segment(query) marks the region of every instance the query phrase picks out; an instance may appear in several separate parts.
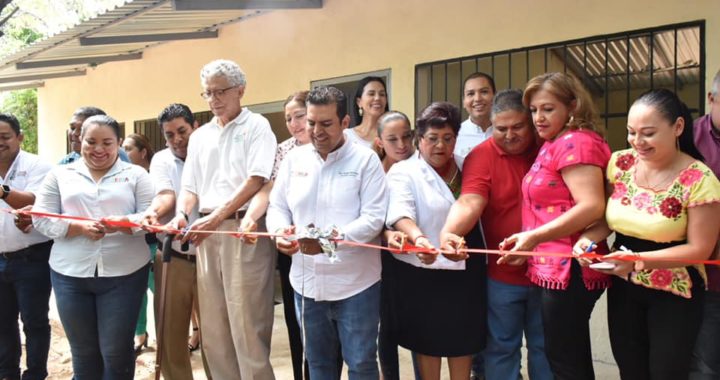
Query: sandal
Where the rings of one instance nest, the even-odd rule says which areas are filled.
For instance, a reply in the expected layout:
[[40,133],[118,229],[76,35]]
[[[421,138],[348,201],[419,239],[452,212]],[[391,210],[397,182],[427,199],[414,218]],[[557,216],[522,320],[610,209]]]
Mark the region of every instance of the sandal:
[[[199,349],[200,345],[200,341],[198,331],[198,327],[194,327],[193,329],[193,333],[190,337],[188,344],[188,349],[191,353]],[[195,339],[198,341],[194,344],[190,343]]]

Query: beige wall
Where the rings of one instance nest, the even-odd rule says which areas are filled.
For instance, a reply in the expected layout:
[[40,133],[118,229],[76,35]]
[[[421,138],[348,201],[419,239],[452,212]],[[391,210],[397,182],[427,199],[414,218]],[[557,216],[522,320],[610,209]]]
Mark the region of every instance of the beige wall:
[[201,97],[198,72],[201,66],[212,59],[225,58],[236,60],[246,72],[249,82],[244,104],[254,104],[283,100],[290,92],[307,87],[310,81],[388,68],[392,70],[392,107],[412,115],[414,107],[414,65],[419,63],[675,23],[706,19],[706,40],[707,86],[720,65],[720,50],[714,42],[720,33],[720,0],[679,1],[675,0],[555,0],[551,1],[517,0],[510,2],[502,0],[325,0],[324,8],[316,10],[275,11],[221,29],[218,39],[174,42],[145,50],[143,60],[104,64],[89,70],[87,76],[48,80],[39,91],[39,149],[41,156],[54,161],[65,153],[65,129],[72,110],[81,105],[96,105],[126,124],[126,132],[132,132],[132,121],[154,117],[169,102],[184,102],[197,111],[208,109]]

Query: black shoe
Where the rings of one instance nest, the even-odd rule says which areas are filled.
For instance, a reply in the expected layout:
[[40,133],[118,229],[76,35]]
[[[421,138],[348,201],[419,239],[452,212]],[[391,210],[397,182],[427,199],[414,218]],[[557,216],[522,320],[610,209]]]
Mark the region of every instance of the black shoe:
[[134,351],[136,355],[136,356],[141,354],[143,352],[144,348],[147,348],[149,339],[148,334],[146,331],[144,334],[144,338],[143,342],[138,345],[134,345]]

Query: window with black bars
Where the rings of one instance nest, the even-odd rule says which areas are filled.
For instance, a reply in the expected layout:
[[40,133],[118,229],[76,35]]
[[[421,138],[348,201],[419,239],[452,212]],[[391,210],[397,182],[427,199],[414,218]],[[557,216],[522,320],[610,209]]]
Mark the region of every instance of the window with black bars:
[[[627,113],[633,101],[642,93],[650,89],[665,88],[675,91],[688,106],[695,117],[704,114],[705,78],[705,21],[683,23],[522,48],[419,64],[415,67],[415,110],[416,114],[433,101],[447,101],[455,104],[462,109],[463,78],[474,72],[481,71],[493,76],[498,91],[507,88],[523,89],[527,81],[534,76],[548,72],[565,72],[580,79],[592,96],[602,122],[607,128],[607,139],[613,150],[626,148],[626,123]],[[467,114],[463,109],[463,116],[467,119]]]

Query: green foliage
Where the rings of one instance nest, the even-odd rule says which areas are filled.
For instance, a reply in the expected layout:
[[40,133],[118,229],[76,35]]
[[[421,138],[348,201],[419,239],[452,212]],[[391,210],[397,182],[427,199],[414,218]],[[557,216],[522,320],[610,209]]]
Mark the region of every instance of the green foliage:
[[28,152],[37,153],[38,147],[37,109],[37,89],[25,89],[11,92],[3,99],[2,112],[12,114],[19,120],[24,137],[22,144],[22,149]]
[[10,29],[8,32],[9,37],[14,39],[18,41],[24,45],[29,45],[45,36],[38,32],[37,31],[27,27],[23,27],[18,29]]

